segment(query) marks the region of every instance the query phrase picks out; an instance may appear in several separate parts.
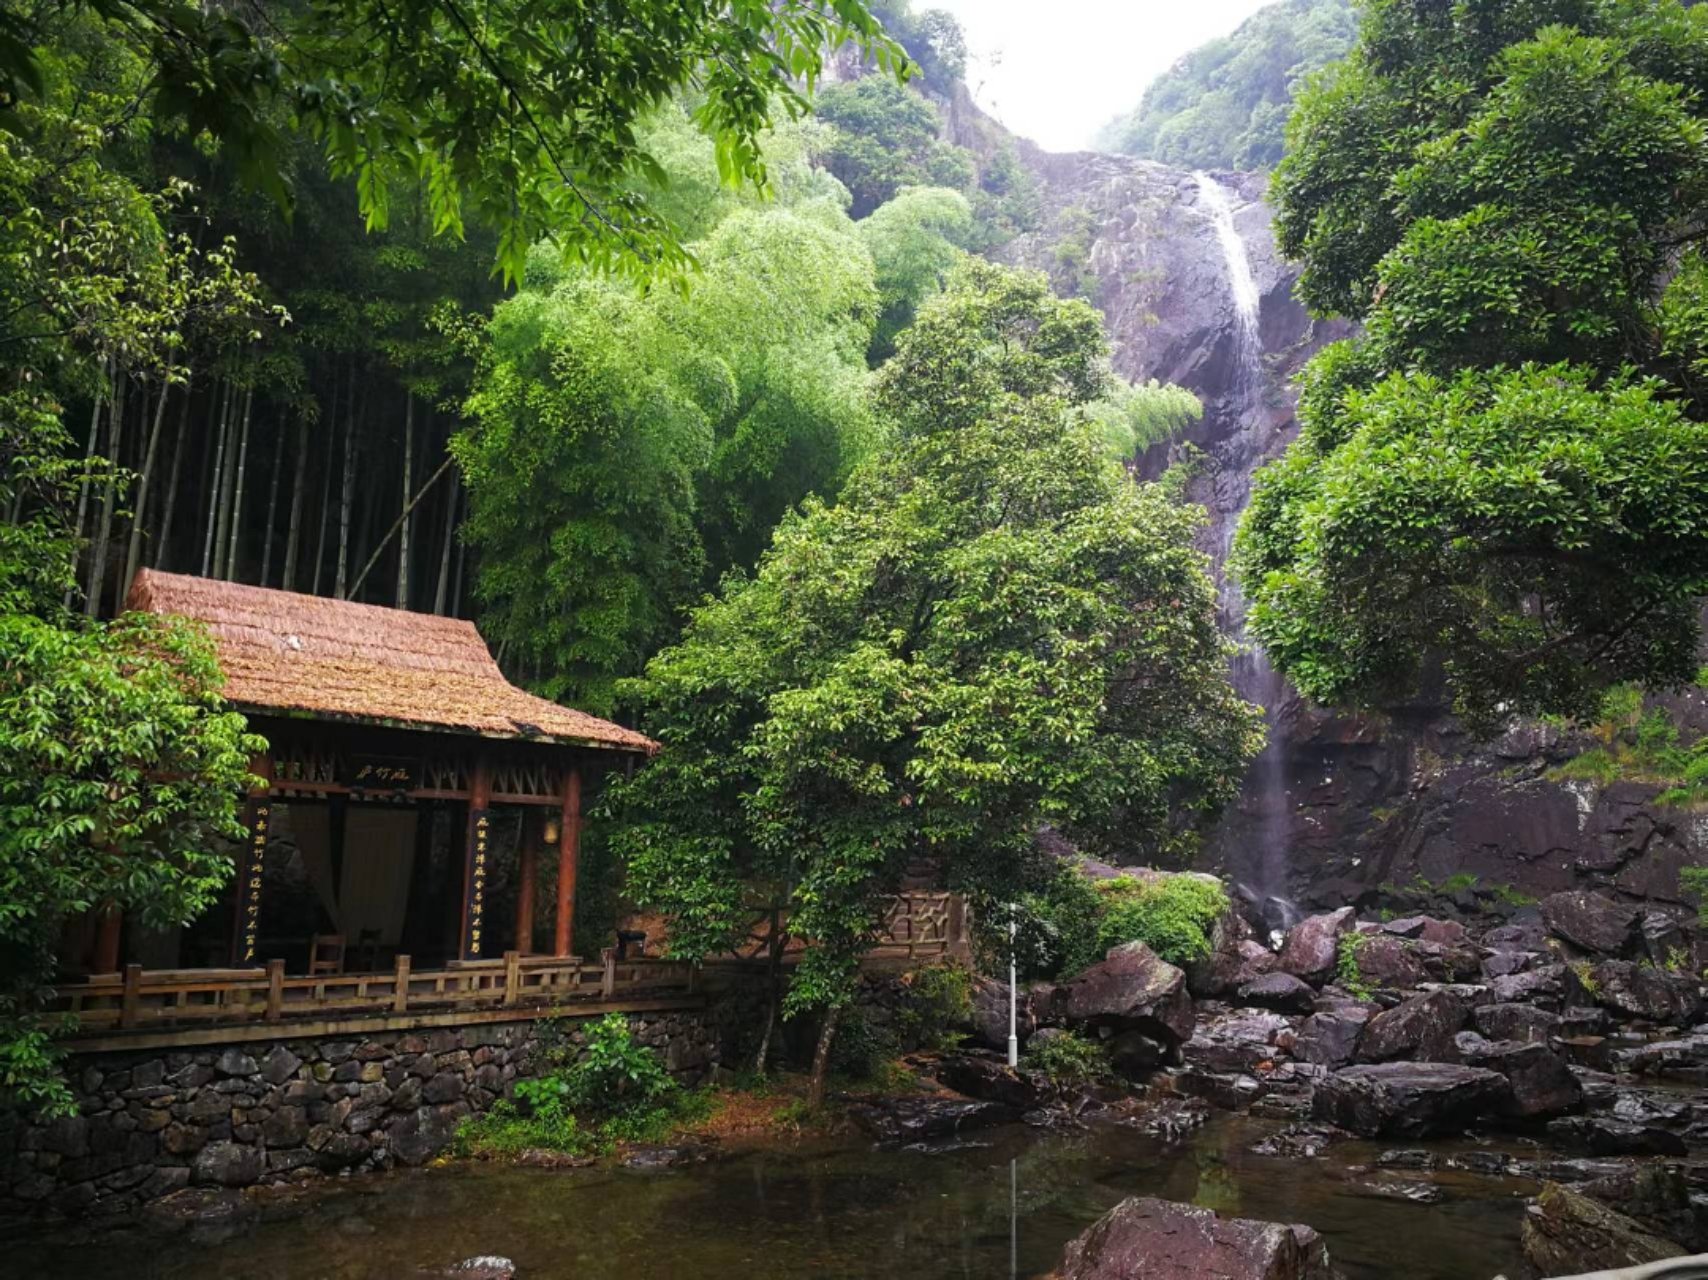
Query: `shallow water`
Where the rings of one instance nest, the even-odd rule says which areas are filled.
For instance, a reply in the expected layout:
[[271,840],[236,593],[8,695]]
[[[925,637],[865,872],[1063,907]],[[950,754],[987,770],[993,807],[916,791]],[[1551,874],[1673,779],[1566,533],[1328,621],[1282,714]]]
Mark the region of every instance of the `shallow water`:
[[207,1280],[394,1280],[485,1252],[512,1257],[525,1280],[740,1280],[793,1278],[938,1280],[1041,1275],[1057,1264],[1063,1244],[1127,1194],[1152,1194],[1240,1216],[1310,1224],[1324,1234],[1335,1262],[1351,1280],[1402,1275],[1411,1280],[1474,1280],[1517,1268],[1524,1198],[1535,1186],[1520,1180],[1436,1174],[1443,1198],[1429,1205],[1383,1196],[1369,1188],[1431,1180],[1427,1173],[1386,1174],[1366,1168],[1382,1148],[1346,1142],[1315,1161],[1256,1156],[1247,1148],[1274,1125],[1222,1115],[1177,1146],[1118,1128],[1062,1136],[1007,1129],[934,1150],[773,1151],[670,1171],[546,1170],[471,1164],[350,1181],[315,1197],[290,1217],[247,1225],[222,1240],[109,1232],[8,1248],[15,1274],[113,1280]]

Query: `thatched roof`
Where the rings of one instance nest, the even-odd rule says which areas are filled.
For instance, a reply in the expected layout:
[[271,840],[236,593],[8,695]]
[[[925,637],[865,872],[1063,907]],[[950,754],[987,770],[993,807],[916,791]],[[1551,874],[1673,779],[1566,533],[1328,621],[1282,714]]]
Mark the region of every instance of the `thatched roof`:
[[207,625],[226,676],[225,697],[244,710],[471,733],[492,737],[553,741],[650,754],[657,745],[637,732],[522,691],[508,682],[470,621],[144,569],[137,574],[127,607],[149,613],[179,615]]

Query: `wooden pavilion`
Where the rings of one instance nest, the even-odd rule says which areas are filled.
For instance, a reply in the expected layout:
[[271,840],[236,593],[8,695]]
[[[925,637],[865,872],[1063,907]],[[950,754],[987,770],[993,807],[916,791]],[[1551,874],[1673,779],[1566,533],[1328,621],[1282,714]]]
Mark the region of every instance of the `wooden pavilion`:
[[[143,569],[131,589],[129,609],[192,618],[211,632],[226,679],[225,695],[269,745],[250,768],[264,783],[246,798],[239,870],[226,910],[172,936],[151,935],[108,912],[68,956],[68,968],[115,978],[139,969],[171,973],[268,970],[278,985],[284,970],[326,983],[351,970],[406,970],[413,959],[450,970],[510,963],[533,954],[537,913],[550,931],[549,958],[571,967],[583,792],[597,776],[647,759],[657,746],[638,732],[524,692],[507,682],[472,622]],[[548,879],[556,910],[538,911],[541,879]]]

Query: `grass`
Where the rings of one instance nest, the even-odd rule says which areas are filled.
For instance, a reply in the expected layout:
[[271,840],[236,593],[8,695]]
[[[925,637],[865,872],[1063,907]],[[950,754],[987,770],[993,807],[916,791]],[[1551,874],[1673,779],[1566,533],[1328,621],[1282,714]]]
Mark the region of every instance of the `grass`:
[[1359,1001],[1370,1001],[1375,993],[1363,973],[1358,954],[1370,939],[1370,935],[1355,933],[1346,933],[1341,936],[1337,945],[1336,983]]

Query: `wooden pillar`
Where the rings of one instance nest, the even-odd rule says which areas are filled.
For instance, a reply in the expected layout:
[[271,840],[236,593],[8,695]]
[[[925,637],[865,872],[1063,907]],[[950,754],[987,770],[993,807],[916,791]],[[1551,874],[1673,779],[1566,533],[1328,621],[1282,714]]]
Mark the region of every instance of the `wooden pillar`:
[[524,825],[518,852],[518,872],[514,950],[522,955],[531,954],[536,897],[538,843],[542,840],[541,825],[531,817]]
[[261,785],[249,793],[245,808],[245,842],[238,852],[238,869],[234,925],[231,950],[231,962],[234,967],[259,965],[258,946],[266,851],[272,825],[272,808],[270,800],[272,761],[270,756],[258,756],[251,759],[250,771],[261,779]]
[[571,766],[567,771],[564,791],[558,852],[557,907],[554,955],[560,958],[570,956],[572,948],[577,866],[581,831],[581,774],[579,766]]
[[90,972],[105,974],[117,972],[120,965],[123,912],[116,904],[109,901],[97,909],[95,941],[90,958]]
[[497,952],[486,926],[486,893],[491,823],[490,805],[491,785],[490,766],[483,757],[473,764],[466,836],[460,954],[463,960],[481,960]]

